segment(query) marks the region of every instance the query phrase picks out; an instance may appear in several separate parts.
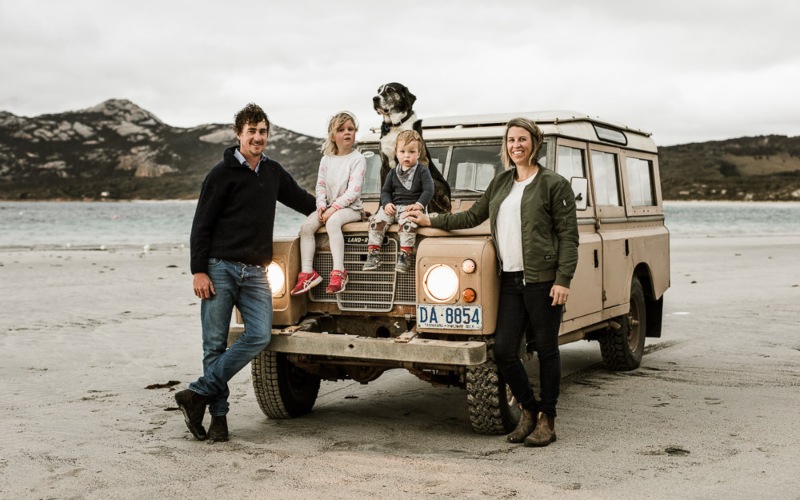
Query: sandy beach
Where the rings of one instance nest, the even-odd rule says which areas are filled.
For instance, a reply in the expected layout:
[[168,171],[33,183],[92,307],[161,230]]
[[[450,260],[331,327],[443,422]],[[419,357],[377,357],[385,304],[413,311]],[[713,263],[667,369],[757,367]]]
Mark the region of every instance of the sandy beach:
[[324,383],[314,412],[296,420],[269,420],[261,413],[252,390],[249,369],[242,370],[231,383],[230,442],[209,444],[192,439],[172,396],[201,373],[199,303],[192,293],[187,249],[155,247],[149,250],[0,250],[0,394],[4,406],[0,422],[0,498],[534,498],[800,498],[800,237],[673,238],[671,287],[666,296],[662,339],[648,339],[642,368],[628,373],[604,371],[597,343],[582,342],[562,347],[564,373],[557,425],[558,442],[541,450],[507,444],[503,436],[477,436],[470,429],[463,390],[431,387],[403,371],[392,371],[366,386],[354,382]]

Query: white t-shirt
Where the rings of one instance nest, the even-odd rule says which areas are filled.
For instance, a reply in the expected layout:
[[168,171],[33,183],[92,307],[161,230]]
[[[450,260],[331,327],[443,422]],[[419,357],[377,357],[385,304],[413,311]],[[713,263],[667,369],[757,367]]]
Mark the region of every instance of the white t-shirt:
[[497,217],[497,247],[502,264],[502,271],[507,272],[516,272],[524,270],[521,231],[521,202],[524,189],[532,182],[536,174],[523,181],[514,181],[511,190],[500,206]]

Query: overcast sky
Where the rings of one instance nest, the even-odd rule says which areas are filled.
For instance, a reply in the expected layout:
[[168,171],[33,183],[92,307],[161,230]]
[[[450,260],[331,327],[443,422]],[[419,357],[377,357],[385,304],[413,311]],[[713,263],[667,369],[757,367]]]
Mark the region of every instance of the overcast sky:
[[173,126],[188,127],[208,123],[231,123],[233,114],[249,101],[262,105],[275,125],[322,138],[329,117],[344,108],[357,114],[363,130],[381,123],[370,102],[379,84],[393,81],[405,83],[417,97],[415,108],[421,118],[447,115],[564,109],[582,112],[653,132],[657,144],[666,145],[766,134],[800,135],[800,2],[779,0],[610,0],[517,0],[278,1],[141,0],[120,2],[104,0],[0,0],[0,109],[24,116],[84,109],[110,98],[127,98]]

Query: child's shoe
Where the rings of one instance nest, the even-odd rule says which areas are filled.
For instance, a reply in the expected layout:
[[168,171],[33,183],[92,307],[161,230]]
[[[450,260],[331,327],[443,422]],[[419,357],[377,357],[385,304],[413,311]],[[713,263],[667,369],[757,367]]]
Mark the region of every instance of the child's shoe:
[[368,252],[368,257],[362,269],[364,271],[369,271],[378,269],[381,262],[380,259],[380,251],[375,250]]
[[335,294],[344,291],[348,280],[347,271],[332,270],[330,276],[330,283],[326,289],[326,293],[331,294]]
[[297,283],[290,293],[293,296],[302,294],[321,283],[323,279],[314,269],[309,273],[300,272],[298,276]]
[[409,263],[410,258],[408,253],[401,251],[398,255],[397,262],[394,270],[398,273],[405,273],[408,271]]

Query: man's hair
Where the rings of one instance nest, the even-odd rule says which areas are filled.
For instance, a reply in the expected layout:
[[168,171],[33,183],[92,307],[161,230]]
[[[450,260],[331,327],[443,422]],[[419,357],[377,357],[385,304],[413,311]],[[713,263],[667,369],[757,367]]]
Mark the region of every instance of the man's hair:
[[401,140],[405,145],[415,141],[419,143],[420,154],[419,163],[427,165],[427,150],[420,134],[414,130],[404,130],[397,135],[395,146],[395,154]]
[[524,118],[514,118],[507,123],[504,135],[504,139],[501,148],[501,156],[504,167],[507,168],[514,164],[508,153],[507,145],[509,128],[514,127],[522,128],[530,133],[533,147],[531,157],[527,159],[530,165],[535,165],[537,161],[539,151],[543,143],[543,135],[541,129],[531,120]]
[[334,135],[338,129],[348,121],[352,121],[357,132],[358,129],[358,122],[354,114],[347,111],[342,111],[333,116],[329,122],[327,138],[321,148],[322,153],[325,155],[334,155],[338,154],[338,148],[336,144]]
[[247,124],[257,124],[262,121],[266,122],[267,134],[269,134],[270,128],[270,123],[266,113],[265,113],[261,107],[253,103],[249,103],[235,115],[234,124],[234,132],[238,135],[242,132]]

